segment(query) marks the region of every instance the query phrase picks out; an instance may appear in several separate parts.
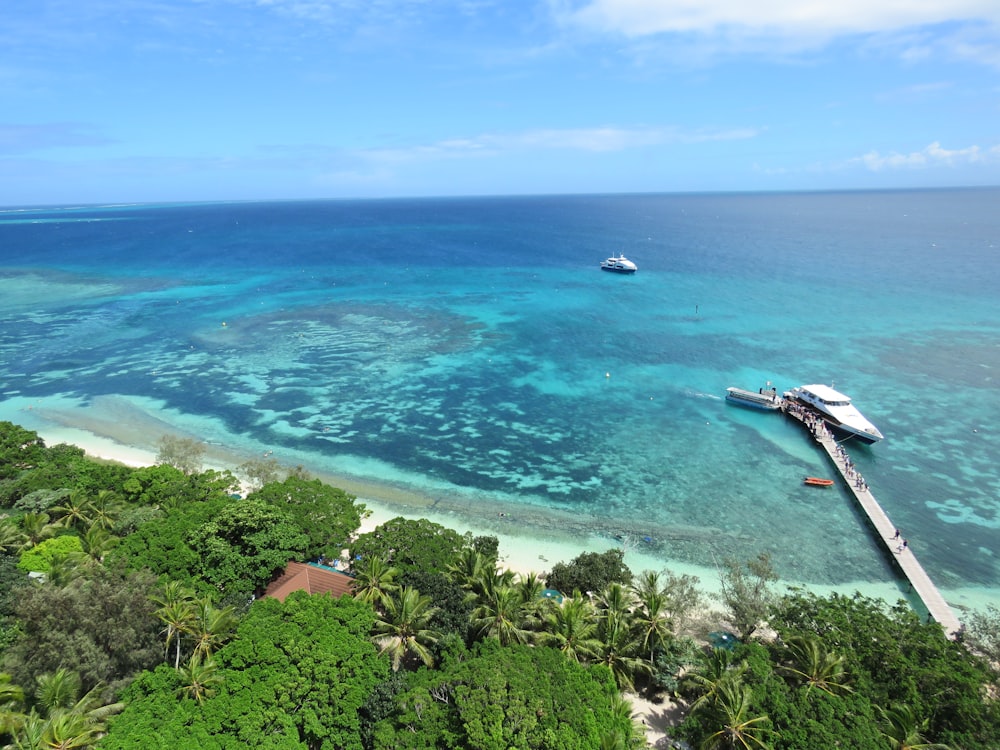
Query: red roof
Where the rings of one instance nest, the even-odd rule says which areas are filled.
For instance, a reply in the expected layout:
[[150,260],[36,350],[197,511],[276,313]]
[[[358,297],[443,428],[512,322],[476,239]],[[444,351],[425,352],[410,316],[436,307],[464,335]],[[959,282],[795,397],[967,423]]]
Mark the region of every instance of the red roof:
[[304,590],[311,594],[328,593],[334,597],[353,594],[353,579],[346,574],[315,565],[290,561],[284,572],[266,588],[264,596],[276,598],[282,601],[293,591]]

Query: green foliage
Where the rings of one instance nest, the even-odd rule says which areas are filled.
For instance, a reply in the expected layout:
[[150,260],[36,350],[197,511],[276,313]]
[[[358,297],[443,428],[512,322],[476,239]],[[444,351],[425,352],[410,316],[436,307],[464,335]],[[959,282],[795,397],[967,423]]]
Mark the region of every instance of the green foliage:
[[281,466],[278,461],[272,457],[250,459],[237,467],[238,474],[246,480],[253,490],[258,490],[268,484],[280,481]]
[[612,548],[603,553],[586,552],[579,555],[569,563],[559,563],[555,565],[546,580],[547,586],[568,595],[576,591],[583,593],[590,592],[597,593],[603,591],[612,583],[629,584],[632,579],[632,573],[624,562],[624,550],[616,548]]
[[1000,608],[989,603],[984,611],[974,611],[967,617],[967,631],[964,635],[964,641],[974,650],[995,664],[1000,663]]
[[558,651],[542,647],[514,646],[503,648],[494,641],[487,641],[465,660],[447,662],[440,671],[421,670],[413,676],[409,690],[397,696],[397,709],[394,715],[379,722],[375,729],[372,748],[400,750],[422,748],[497,750],[575,750],[600,747],[602,735],[619,732],[630,738],[633,728],[612,710],[612,698],[616,692],[611,675],[601,667],[585,667],[564,658]]
[[165,575],[176,580],[188,582],[202,590],[208,591],[210,586],[199,577],[201,561],[189,541],[200,527],[219,515],[224,507],[232,501],[223,496],[216,495],[201,502],[185,503],[159,517],[141,525],[136,532],[127,536],[109,556],[114,561],[121,561],[134,570],[147,569],[158,575]]
[[193,439],[170,435],[163,435],[158,442],[158,452],[156,458],[156,463],[170,465],[189,475],[200,472],[205,451],[205,447],[203,443]]
[[304,554],[307,559],[326,557],[338,557],[361,522],[361,515],[365,509],[364,505],[355,503],[356,498],[342,490],[323,483],[319,480],[306,480],[296,477],[290,477],[281,482],[273,482],[252,493],[247,499],[264,501],[279,509],[308,536]]
[[743,563],[734,558],[727,558],[724,562],[724,567],[720,574],[723,601],[727,609],[728,617],[741,640],[747,640],[768,617],[777,600],[777,596],[772,589],[771,584],[778,579],[771,565],[769,553],[763,553]]
[[449,577],[433,571],[411,571],[402,580],[403,585],[413,587],[431,598],[435,605],[435,612],[429,623],[430,628],[442,634],[454,633],[465,639],[469,626],[469,619],[473,607],[464,590]]
[[360,535],[350,547],[351,558],[375,556],[379,557],[388,564],[398,569],[404,577],[409,571],[422,570],[446,573],[449,566],[466,543],[464,537],[455,531],[425,519],[413,520],[397,517],[381,525],[371,532]]
[[670,636],[654,651],[653,667],[651,675],[651,679],[653,686],[670,694],[674,694],[678,692],[680,685],[680,676],[683,670],[697,663],[698,645],[689,637],[676,637]]
[[141,676],[128,692],[129,704],[100,745],[106,750],[174,750],[178,748],[221,749],[253,748],[286,750],[362,750],[360,712],[377,686],[385,681],[389,672],[386,662],[378,657],[367,636],[374,620],[370,607],[350,599],[295,592],[282,603],[272,598],[255,602],[239,626],[237,637],[215,655],[217,682],[214,695],[203,695],[201,703],[187,696],[185,675],[166,666]]
[[[857,594],[851,597],[834,594],[828,597],[797,593],[784,598],[772,618],[772,623],[786,642],[799,637],[817,637],[827,651],[843,657],[843,667],[855,691],[854,696],[840,696],[838,700],[849,703],[857,716],[876,716],[876,707],[907,706],[918,716],[929,719],[925,736],[956,748],[1000,747],[1000,704],[985,697],[984,686],[991,684],[992,674],[988,665],[962,645],[945,638],[939,625],[925,622],[902,601],[891,608],[881,601]],[[784,657],[776,651],[775,661]]]
[[0,479],[8,479],[16,476],[22,472],[36,467],[44,459],[45,451],[45,443],[35,432],[26,429],[7,421],[0,421]]
[[71,535],[65,535],[45,540],[21,553],[18,568],[26,572],[34,572],[49,573],[54,558],[64,558],[83,554],[83,547],[79,537]]
[[226,596],[249,596],[265,587],[287,564],[289,560],[303,560],[307,557],[308,538],[301,526],[295,523],[288,512],[260,499],[247,499],[232,502],[224,507],[216,517],[205,522],[192,533],[189,540],[191,548],[197,558],[197,573]]
[[238,485],[236,478],[228,472],[207,471],[197,474],[187,474],[172,466],[164,465],[135,469],[121,485],[121,489],[124,499],[130,504],[156,507],[166,509],[178,508],[188,504],[229,498]]
[[14,507],[18,510],[30,513],[42,513],[57,505],[70,495],[70,490],[65,488],[60,489],[43,489],[35,490],[21,497],[15,501]]
[[155,579],[147,574],[125,574],[99,566],[88,570],[87,575],[62,588],[53,584],[26,586],[18,591],[14,609],[21,625],[17,638],[4,655],[3,671],[8,671],[19,685],[33,685],[39,675],[65,668],[80,674],[85,691],[104,683],[112,693],[128,682],[136,671],[156,664],[162,657],[158,624],[149,595],[154,591]]

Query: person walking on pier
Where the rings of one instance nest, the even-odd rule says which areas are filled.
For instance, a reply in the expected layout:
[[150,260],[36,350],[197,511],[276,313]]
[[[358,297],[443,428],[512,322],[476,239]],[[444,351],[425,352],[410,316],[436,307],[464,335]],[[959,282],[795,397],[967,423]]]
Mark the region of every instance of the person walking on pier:
[[901,534],[900,530],[897,528],[895,531],[894,537],[891,539],[896,540],[900,539]]

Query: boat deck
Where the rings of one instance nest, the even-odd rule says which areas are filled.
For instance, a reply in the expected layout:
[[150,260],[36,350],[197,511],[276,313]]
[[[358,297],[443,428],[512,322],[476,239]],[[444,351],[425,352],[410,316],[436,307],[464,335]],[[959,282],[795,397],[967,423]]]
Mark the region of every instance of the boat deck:
[[813,429],[806,421],[801,410],[784,408],[784,413],[798,421],[812,433],[817,442],[825,451],[858,505],[865,513],[879,540],[920,599],[929,614],[943,628],[947,638],[954,639],[961,633],[962,625],[918,561],[912,547],[899,548],[904,540],[897,535],[897,528],[891,521],[865,483],[859,481],[857,473],[851,471],[846,452],[821,423],[819,429]]

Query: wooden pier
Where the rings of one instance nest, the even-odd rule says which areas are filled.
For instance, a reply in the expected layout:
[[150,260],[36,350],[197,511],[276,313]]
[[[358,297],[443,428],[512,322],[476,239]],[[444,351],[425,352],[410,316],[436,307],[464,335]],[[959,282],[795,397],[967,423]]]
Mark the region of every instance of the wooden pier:
[[787,401],[783,406],[782,411],[799,422],[812,433],[817,442],[825,451],[858,505],[865,513],[876,535],[907,580],[933,619],[942,626],[947,637],[954,640],[960,634],[962,625],[933,583],[917,559],[911,547],[903,547],[903,536],[897,536],[897,527],[892,523],[867,486],[856,473],[851,471],[847,454],[834,438],[824,423],[820,421],[818,429],[813,429],[806,421],[805,415],[811,413],[789,408]]

